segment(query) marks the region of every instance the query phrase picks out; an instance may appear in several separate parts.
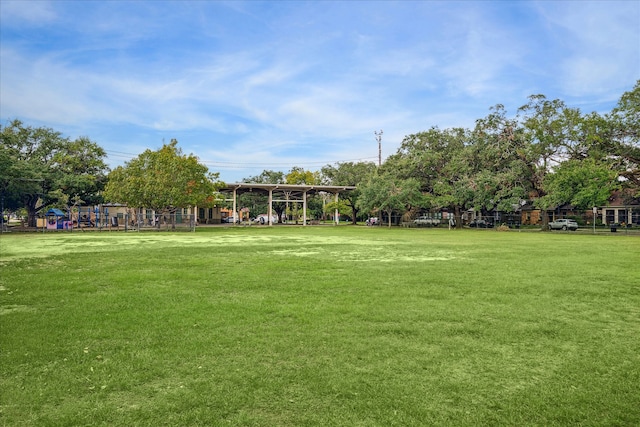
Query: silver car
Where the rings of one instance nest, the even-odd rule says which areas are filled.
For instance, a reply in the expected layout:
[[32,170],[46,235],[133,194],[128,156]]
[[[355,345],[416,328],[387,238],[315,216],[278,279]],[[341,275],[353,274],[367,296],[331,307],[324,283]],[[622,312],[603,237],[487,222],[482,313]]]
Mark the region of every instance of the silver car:
[[578,225],[576,221],[571,219],[558,219],[548,224],[550,230],[568,230],[575,231],[578,229]]

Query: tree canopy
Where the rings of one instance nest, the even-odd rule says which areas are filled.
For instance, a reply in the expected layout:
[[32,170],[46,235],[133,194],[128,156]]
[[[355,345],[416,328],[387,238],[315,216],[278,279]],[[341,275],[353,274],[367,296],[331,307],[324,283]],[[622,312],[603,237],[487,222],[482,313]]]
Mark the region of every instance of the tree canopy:
[[0,185],[7,205],[11,210],[23,207],[27,210],[29,226],[36,226],[36,214],[49,207],[67,207],[71,201],[89,203],[99,203],[101,199],[100,192],[104,187],[108,169],[104,161],[105,151],[96,143],[85,136],[72,140],[49,128],[27,126],[17,119],[0,129]]
[[392,225],[392,215],[395,211],[401,214],[409,210],[414,206],[422,204],[423,195],[420,190],[419,183],[415,178],[400,179],[387,175],[377,174],[373,174],[366,183],[362,187],[362,192],[357,202],[360,208],[372,212],[383,212],[387,214],[387,220],[389,227]]
[[193,155],[184,155],[177,142],[174,138],[169,144],[165,144],[157,151],[147,150],[134,159],[115,169],[109,175],[109,181],[104,192],[105,199],[112,202],[125,203],[132,207],[149,208],[162,212],[171,212],[178,208],[184,208],[198,206],[211,206],[217,202],[215,196],[223,184],[218,179],[218,174],[209,172],[207,167],[199,162],[197,157]]
[[352,224],[356,225],[359,213],[361,209],[357,202],[361,194],[361,186],[366,183],[376,170],[375,164],[371,162],[345,162],[334,165],[327,165],[321,169],[321,173],[323,182],[329,185],[343,186],[355,186],[357,190],[346,192],[341,196],[341,200],[337,206],[331,204],[329,208],[338,208],[340,211],[343,205],[351,211]]

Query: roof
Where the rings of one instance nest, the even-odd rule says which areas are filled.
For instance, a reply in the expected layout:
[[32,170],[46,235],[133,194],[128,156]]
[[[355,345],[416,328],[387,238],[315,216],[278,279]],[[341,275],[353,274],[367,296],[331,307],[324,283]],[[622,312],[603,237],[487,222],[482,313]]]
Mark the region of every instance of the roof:
[[272,191],[300,193],[304,192],[313,193],[323,192],[332,193],[337,193],[355,190],[356,186],[340,186],[318,185],[301,185],[279,184],[242,183],[231,183],[218,190],[222,193],[226,193],[235,191],[238,193],[251,192],[255,190],[268,192]]
[[66,213],[65,213],[59,209],[53,208],[47,211],[45,215],[50,216],[54,215],[55,216],[66,216]]

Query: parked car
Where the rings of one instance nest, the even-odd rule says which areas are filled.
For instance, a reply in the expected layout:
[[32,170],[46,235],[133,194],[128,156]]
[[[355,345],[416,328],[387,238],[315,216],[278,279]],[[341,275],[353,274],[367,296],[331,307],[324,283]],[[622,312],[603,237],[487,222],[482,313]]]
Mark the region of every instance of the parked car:
[[[266,214],[259,214],[253,221],[253,222],[263,224],[268,224],[269,222],[269,216]],[[273,224],[278,223],[278,216],[274,214],[272,216],[272,222]]]
[[428,217],[429,216],[420,216],[413,220],[413,224],[419,225],[438,226],[440,223],[440,219]]
[[493,227],[493,223],[486,221],[482,219],[474,219],[469,223],[469,227],[476,228],[489,228]]
[[558,229],[575,231],[578,229],[578,225],[576,221],[571,219],[558,219],[548,224],[550,230],[560,230]]

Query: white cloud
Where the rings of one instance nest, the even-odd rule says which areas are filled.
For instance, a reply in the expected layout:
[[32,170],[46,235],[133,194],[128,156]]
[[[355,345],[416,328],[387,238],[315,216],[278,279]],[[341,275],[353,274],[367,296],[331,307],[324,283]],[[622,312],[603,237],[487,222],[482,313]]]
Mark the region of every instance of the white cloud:
[[640,3],[627,1],[595,2],[580,2],[580,7],[575,7],[575,3],[565,2],[543,3],[540,12],[553,26],[552,30],[556,35],[555,41],[562,50],[560,65],[561,73],[557,85],[561,87],[566,94],[577,97],[596,94],[600,95],[627,87],[640,77]]
[[56,20],[57,16],[52,2],[43,0],[42,1],[4,0],[0,4],[0,12],[3,16],[4,25],[16,25],[21,22],[24,22],[31,25],[36,25],[40,26]]

